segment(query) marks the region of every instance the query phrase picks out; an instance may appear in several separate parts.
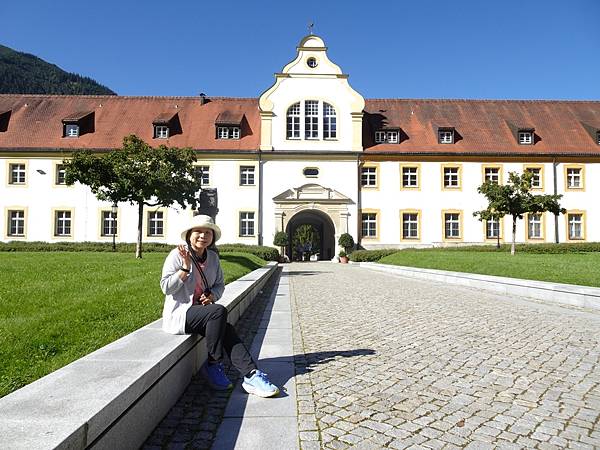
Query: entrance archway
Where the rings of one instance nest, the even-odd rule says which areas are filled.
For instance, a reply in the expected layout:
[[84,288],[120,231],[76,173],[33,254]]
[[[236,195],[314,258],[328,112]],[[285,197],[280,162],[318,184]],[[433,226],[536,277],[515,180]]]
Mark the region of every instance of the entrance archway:
[[319,237],[320,247],[318,250],[318,260],[332,260],[335,250],[335,230],[334,225],[331,219],[327,214],[315,209],[301,211],[295,214],[288,222],[286,228],[286,232],[289,237],[289,242],[286,250],[288,255],[293,255],[292,242],[294,236],[297,228],[302,225],[307,224],[311,225],[316,231]]

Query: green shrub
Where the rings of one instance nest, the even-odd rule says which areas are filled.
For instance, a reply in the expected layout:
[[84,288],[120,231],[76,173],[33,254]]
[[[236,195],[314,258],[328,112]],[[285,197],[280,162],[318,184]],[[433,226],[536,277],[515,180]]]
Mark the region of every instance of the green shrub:
[[[58,251],[63,252],[112,252],[112,242],[62,242],[52,243],[35,241],[31,242],[15,241],[5,243],[0,242],[0,252],[38,252],[43,251],[50,252],[54,252]],[[152,243],[144,243],[142,247],[143,252],[168,252],[175,246],[170,244]],[[116,252],[121,253],[135,253],[136,243],[116,243]]]
[[379,249],[377,250],[357,250],[351,253],[350,257],[351,261],[356,262],[375,262],[386,256],[396,253],[401,250],[397,249]]
[[220,253],[227,252],[238,252],[249,253],[257,256],[267,261],[278,261],[280,256],[278,250],[272,247],[264,246],[253,245],[237,244],[221,244],[217,246]]
[[287,246],[288,244],[288,236],[286,232],[282,231],[278,231],[275,235],[274,237],[273,244],[280,247]]
[[341,234],[338,240],[338,244],[342,247],[344,248],[345,252],[350,253],[351,253],[355,244],[353,237],[348,233],[345,233]]
[[[574,243],[562,243],[516,244],[516,253],[520,252],[534,254],[555,254],[578,253],[600,252],[600,242],[578,242]],[[510,252],[510,244],[501,244],[500,249],[493,245],[471,246],[460,246],[444,247],[443,250],[456,251],[489,252]],[[435,250],[440,250],[438,249],[422,249],[422,251]]]

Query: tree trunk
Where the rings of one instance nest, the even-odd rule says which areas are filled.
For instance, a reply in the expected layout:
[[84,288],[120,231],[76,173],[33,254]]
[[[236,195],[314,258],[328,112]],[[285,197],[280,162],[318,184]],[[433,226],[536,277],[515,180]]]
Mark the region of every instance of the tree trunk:
[[516,225],[517,217],[515,216],[513,216],[512,229],[512,238],[511,251],[511,255],[513,255],[515,254],[515,250],[516,230]]
[[136,258],[142,258],[142,239],[143,217],[143,205],[144,207],[143,201],[138,201],[138,231],[136,247]]

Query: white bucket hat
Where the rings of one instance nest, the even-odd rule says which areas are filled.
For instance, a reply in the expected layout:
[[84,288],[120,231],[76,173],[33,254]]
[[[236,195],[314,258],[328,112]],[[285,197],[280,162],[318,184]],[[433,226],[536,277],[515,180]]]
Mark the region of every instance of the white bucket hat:
[[187,223],[182,230],[181,234],[181,238],[184,242],[186,240],[186,236],[189,231],[195,228],[208,228],[214,231],[214,242],[218,241],[221,236],[221,232],[220,228],[216,225],[213,218],[207,215],[196,215],[191,218]]

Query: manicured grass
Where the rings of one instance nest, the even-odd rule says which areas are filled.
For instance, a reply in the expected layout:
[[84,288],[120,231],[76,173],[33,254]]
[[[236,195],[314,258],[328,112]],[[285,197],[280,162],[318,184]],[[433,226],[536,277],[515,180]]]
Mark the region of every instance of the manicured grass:
[[[130,254],[82,252],[29,252],[25,253],[0,253],[0,397],[53,371],[115,340],[160,317],[164,298],[159,286],[160,273],[166,253],[148,253],[139,261]],[[227,284],[232,281],[264,265],[265,261],[253,255],[238,253],[221,253],[221,260]]]
[[437,249],[433,250],[404,250],[383,258],[378,262],[386,264],[445,270],[545,281],[600,287],[600,253],[540,254],[517,253],[513,256],[505,252],[480,252]]

